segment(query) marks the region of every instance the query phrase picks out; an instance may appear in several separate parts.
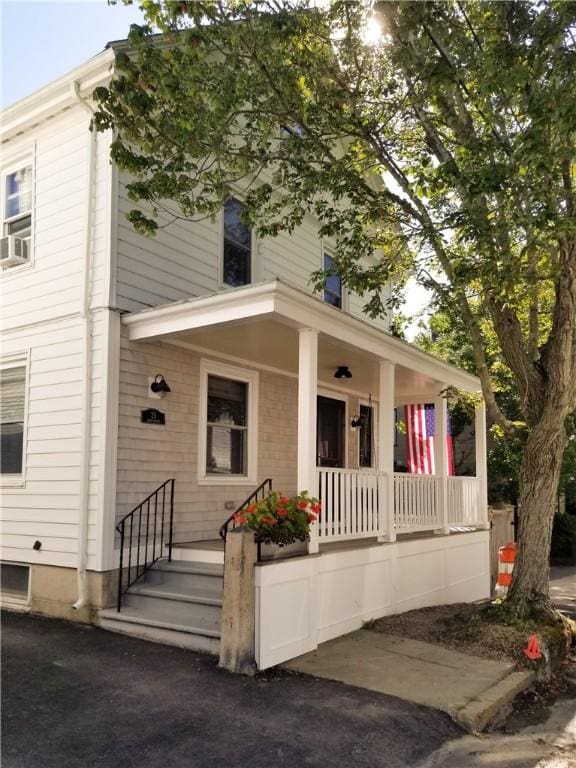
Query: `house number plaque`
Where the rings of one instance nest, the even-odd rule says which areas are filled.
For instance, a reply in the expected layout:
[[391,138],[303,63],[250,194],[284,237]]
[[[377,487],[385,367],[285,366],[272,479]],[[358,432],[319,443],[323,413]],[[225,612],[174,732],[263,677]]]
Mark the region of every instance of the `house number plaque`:
[[157,409],[150,408],[141,411],[141,422],[147,424],[165,425],[165,414]]

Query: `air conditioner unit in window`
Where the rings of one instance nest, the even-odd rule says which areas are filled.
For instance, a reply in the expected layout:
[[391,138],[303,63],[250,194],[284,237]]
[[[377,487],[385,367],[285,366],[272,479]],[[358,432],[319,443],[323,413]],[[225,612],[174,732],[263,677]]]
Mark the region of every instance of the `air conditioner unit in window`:
[[8,235],[0,238],[0,266],[4,268],[23,264],[27,262],[29,258],[29,243],[28,239],[20,238],[14,235]]

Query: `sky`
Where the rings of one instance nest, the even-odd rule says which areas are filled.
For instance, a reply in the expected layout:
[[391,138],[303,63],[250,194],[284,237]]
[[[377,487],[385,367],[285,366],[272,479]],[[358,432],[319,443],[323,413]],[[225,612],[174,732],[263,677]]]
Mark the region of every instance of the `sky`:
[[109,6],[106,0],[0,0],[1,58],[0,107],[6,107],[61,76],[103,50],[108,41],[125,38],[131,24],[143,19],[139,10],[136,6],[127,7],[123,5]]

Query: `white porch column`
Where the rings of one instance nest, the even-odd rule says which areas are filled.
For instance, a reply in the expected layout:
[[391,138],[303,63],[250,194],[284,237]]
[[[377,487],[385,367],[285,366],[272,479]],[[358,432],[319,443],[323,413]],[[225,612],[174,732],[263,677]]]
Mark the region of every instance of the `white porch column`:
[[385,473],[385,479],[379,479],[379,498],[383,500],[378,509],[379,523],[379,532],[378,541],[396,541],[396,534],[394,524],[394,437],[395,429],[394,416],[395,394],[395,365],[387,360],[379,360],[377,446],[378,471]]
[[[317,387],[318,331],[309,328],[299,330],[298,404],[298,440],[297,463],[297,488],[298,492],[306,490],[314,497],[318,494],[316,465],[317,461],[316,451],[317,433]],[[314,553],[319,551],[319,545],[316,526],[312,525],[311,538],[309,545],[309,552]]]
[[[444,534],[449,534],[448,513],[448,501],[447,497],[448,491],[447,483],[448,471],[447,442],[448,418],[447,399],[440,394],[434,398],[434,414],[435,420],[434,437],[434,451],[435,473],[437,480],[437,487],[436,500],[440,527],[436,532]],[[441,390],[445,389],[446,385],[440,384]]]
[[479,519],[482,527],[486,529],[490,527],[488,516],[487,462],[486,416],[484,401],[475,410],[475,443],[476,475],[479,487],[478,491]]

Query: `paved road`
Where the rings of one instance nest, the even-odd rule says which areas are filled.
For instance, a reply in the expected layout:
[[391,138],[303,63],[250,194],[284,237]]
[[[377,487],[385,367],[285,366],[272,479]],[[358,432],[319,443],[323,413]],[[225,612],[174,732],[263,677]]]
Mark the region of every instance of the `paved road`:
[[550,571],[550,595],[554,603],[560,608],[564,610],[572,616],[576,618],[576,566],[553,566]]
[[16,614],[3,614],[3,735],[2,768],[286,768],[365,768],[409,768],[461,733],[446,715],[391,697],[327,681],[277,671],[251,679],[235,676],[218,669],[212,657],[116,635],[94,628]]

